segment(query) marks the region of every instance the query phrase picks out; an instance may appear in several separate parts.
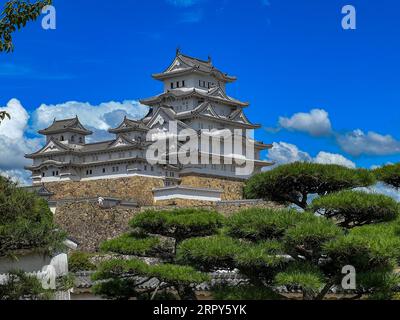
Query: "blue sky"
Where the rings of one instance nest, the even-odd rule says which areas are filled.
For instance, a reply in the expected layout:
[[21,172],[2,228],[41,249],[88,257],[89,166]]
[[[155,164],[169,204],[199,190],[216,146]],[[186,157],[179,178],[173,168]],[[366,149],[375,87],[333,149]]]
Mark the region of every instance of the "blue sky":
[[[25,159],[13,161],[43,142],[33,133],[54,118],[82,112],[92,128],[102,137],[107,127],[115,123],[122,115],[139,116],[143,110],[135,103],[138,99],[154,95],[162,90],[161,84],[151,78],[151,74],[165,69],[173,58],[178,45],[184,53],[206,59],[209,54],[217,67],[238,77],[238,81],[228,87],[229,94],[252,104],[245,112],[253,122],[262,123],[264,128],[256,133],[259,139],[276,145],[268,157],[279,162],[307,159],[315,161],[334,159],[361,167],[370,167],[400,160],[400,60],[399,21],[400,4],[393,0],[346,1],[298,0],[254,0],[246,1],[224,0],[160,0],[148,1],[54,0],[57,13],[57,29],[45,31],[38,20],[14,35],[15,52],[11,54],[0,54],[0,106],[21,116],[23,120],[0,126],[0,170],[9,174],[24,177],[22,169]],[[342,7],[348,3],[357,9],[357,30],[342,30]],[[15,146],[19,139],[24,139],[23,146]]]

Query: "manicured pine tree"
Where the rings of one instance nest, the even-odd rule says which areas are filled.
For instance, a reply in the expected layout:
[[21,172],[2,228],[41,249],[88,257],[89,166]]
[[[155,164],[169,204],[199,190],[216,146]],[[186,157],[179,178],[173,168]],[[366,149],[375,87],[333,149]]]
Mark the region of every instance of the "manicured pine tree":
[[[95,293],[111,299],[127,299],[131,298],[148,299],[154,299],[158,293],[162,293],[166,290],[177,292],[180,299],[196,299],[194,292],[194,285],[210,280],[208,275],[200,272],[188,266],[175,264],[176,247],[187,238],[209,236],[217,233],[222,225],[223,217],[215,212],[191,209],[181,209],[183,210],[159,211],[147,211],[136,216],[130,223],[132,231],[116,239],[104,242],[101,246],[102,251],[138,257],[131,260],[115,259],[102,263],[93,277],[94,280],[107,280],[98,284],[94,288]],[[146,290],[138,290],[139,286],[153,279],[158,279],[159,287]],[[154,257],[160,259],[159,263],[151,265],[140,259],[140,257]]]

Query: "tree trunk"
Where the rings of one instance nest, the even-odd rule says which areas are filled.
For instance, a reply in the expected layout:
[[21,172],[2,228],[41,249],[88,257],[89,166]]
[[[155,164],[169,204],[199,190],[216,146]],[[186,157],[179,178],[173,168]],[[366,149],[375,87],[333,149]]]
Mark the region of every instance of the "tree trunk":
[[177,290],[181,300],[197,300],[197,297],[194,291],[194,289],[188,286],[177,286]]

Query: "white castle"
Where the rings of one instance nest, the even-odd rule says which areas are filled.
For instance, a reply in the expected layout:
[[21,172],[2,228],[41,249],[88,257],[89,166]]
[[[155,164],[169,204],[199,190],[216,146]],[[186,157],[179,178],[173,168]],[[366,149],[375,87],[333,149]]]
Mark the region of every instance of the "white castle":
[[[244,147],[241,154],[231,150],[232,165],[223,161],[219,164],[194,164],[166,163],[150,164],[145,155],[152,142],[147,140],[149,131],[167,132],[172,121],[177,124],[178,130],[193,129],[199,134],[203,129],[218,131],[227,129],[232,132],[238,129],[247,130],[260,128],[260,125],[252,124],[244,114],[244,110],[249,104],[235,99],[227,95],[226,84],[236,81],[236,77],[230,76],[214,67],[210,58],[206,61],[186,56],[178,50],[172,63],[164,72],[155,74],[153,78],[163,82],[164,88],[163,94],[139,101],[150,108],[148,113],[142,120],[132,120],[125,117],[119,127],[108,130],[115,135],[115,139],[96,143],[86,143],[86,137],[93,133],[86,129],[77,117],[72,119],[54,120],[50,127],[38,132],[46,137],[46,145],[40,150],[33,154],[26,155],[26,157],[33,160],[33,164],[25,169],[32,172],[33,185],[70,181],[82,181],[124,178],[138,176],[163,179],[166,188],[180,184],[180,177],[184,175],[200,175],[228,179],[245,179],[249,176],[238,176],[236,172],[237,165],[235,158],[246,159],[254,164],[254,173],[260,172],[262,167],[271,165],[271,163],[260,160],[260,152],[272,146],[255,141],[245,133],[241,137],[243,144],[252,143],[255,155],[247,158]],[[213,150],[210,157],[227,158],[226,152],[216,155]]]

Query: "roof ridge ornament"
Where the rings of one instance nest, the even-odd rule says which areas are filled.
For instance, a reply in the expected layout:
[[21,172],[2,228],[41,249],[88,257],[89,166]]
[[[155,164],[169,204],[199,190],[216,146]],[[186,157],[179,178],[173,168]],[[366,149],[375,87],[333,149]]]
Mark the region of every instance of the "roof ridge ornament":
[[176,48],[176,56],[180,55],[181,54],[181,50],[179,46]]

